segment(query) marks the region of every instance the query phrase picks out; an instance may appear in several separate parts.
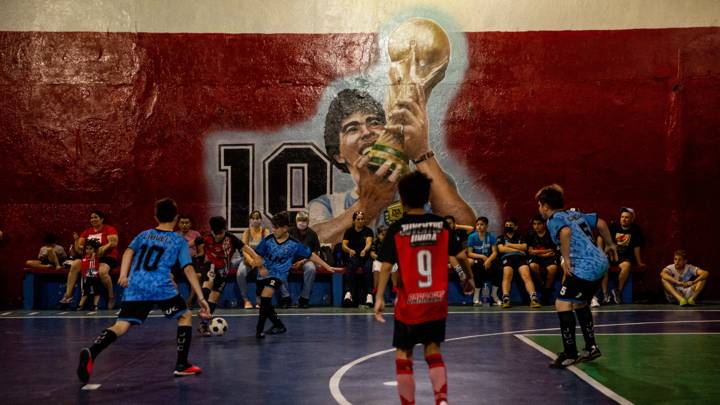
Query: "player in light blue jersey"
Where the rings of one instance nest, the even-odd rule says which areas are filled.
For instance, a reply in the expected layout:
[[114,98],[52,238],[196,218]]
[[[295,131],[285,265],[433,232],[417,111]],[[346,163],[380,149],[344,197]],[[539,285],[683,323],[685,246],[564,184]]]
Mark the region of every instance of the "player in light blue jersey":
[[[265,333],[270,334],[279,334],[287,332],[285,326],[279,319],[272,304],[272,299],[275,289],[279,288],[283,281],[287,279],[289,269],[297,259],[308,259],[317,265],[323,267],[331,272],[342,271],[341,268],[332,267],[300,242],[290,236],[288,232],[289,224],[289,219],[286,211],[273,215],[271,220],[272,226],[272,233],[261,241],[254,251],[263,259],[263,264],[258,272],[257,289],[260,293],[260,306],[259,317],[256,329],[256,338],[261,339],[265,337]],[[263,332],[266,319],[270,319],[273,325],[268,331]]]
[[[177,319],[177,360],[174,372],[175,377],[199,374],[201,369],[187,361],[192,334],[192,313],[188,310],[184,299],[179,295],[170,278],[171,269],[176,266],[182,268],[192,288],[198,296],[202,298],[202,292],[194,271],[189,253],[188,245],[182,237],[173,232],[178,219],[176,203],[172,199],[166,198],[155,202],[155,218],[158,223],[157,227],[140,233],[131,243],[123,255],[118,285],[126,288],[119,316],[114,325],[106,329],[97,337],[89,348],[82,349],[77,372],[79,379],[86,384],[89,380],[97,356],[119,337],[127,333],[131,326],[143,323],[152,309],[156,305],[162,310],[166,318]],[[210,309],[206,300],[202,299],[198,302],[201,308],[200,317],[210,318]]]
[[[564,349],[549,366],[555,368],[564,368],[581,361],[591,361],[601,355],[594,336],[592,315],[588,304],[599,288],[603,277],[609,266],[606,255],[595,245],[591,229],[596,228],[606,242],[605,249],[611,259],[617,258],[617,251],[609,232],[607,224],[595,214],[585,214],[575,210],[563,210],[564,202],[563,190],[556,183],[542,188],[536,195],[539,213],[547,220],[547,227],[554,243],[559,246],[562,257],[561,264],[564,274],[561,291],[556,301],[556,308],[559,318]],[[575,313],[585,341],[585,349],[579,353],[576,346],[575,331],[576,326]]]

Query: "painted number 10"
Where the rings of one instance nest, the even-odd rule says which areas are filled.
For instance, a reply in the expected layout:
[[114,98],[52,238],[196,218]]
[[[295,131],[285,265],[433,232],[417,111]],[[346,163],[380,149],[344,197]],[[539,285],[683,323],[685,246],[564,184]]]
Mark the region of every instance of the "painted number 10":
[[418,272],[421,277],[418,281],[418,286],[421,288],[429,288],[432,284],[432,256],[430,250],[420,250],[417,254],[417,266]]

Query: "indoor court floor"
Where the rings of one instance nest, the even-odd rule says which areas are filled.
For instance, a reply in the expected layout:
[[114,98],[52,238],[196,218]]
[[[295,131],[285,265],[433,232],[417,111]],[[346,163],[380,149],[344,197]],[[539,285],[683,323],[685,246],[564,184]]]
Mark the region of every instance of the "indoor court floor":
[[[0,311],[1,402],[7,404],[110,404],[114,403],[151,404],[399,404],[395,386],[394,357],[392,346],[392,316],[388,314],[384,325],[374,321],[370,310],[321,307],[278,311],[289,332],[259,341],[254,338],[256,310],[220,310],[215,314],[228,320],[229,330],[222,338],[193,336],[190,359],[204,370],[200,376],[173,378],[172,373],[175,360],[175,321],[165,320],[157,309],[143,326],[134,327],[98,357],[89,385],[83,387],[75,375],[78,352],[114,321],[115,311],[84,312],[66,311]],[[443,353],[448,370],[450,404],[528,403],[572,404],[637,403],[720,403],[720,388],[716,376],[720,375],[720,305],[700,305],[689,309],[668,305],[624,305],[603,307],[595,312],[596,333],[603,356],[595,361],[564,370],[548,369],[549,355],[561,349],[557,315],[549,306],[535,312],[522,305],[505,311],[495,307],[451,307]],[[432,404],[432,395],[421,347],[415,349],[416,403]],[[581,348],[582,336],[578,328],[578,343]]]

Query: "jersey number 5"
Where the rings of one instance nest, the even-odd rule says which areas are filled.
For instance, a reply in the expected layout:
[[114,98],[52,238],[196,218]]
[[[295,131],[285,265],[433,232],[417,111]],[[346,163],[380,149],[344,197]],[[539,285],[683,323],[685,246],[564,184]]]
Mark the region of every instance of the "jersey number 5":
[[432,256],[430,250],[420,250],[417,254],[417,268],[418,272],[421,277],[418,281],[419,288],[429,288],[432,284]]
[[143,245],[140,249],[140,253],[136,265],[135,270],[144,270],[150,272],[156,271],[158,267],[161,258],[165,251],[164,247],[156,246],[151,246]]

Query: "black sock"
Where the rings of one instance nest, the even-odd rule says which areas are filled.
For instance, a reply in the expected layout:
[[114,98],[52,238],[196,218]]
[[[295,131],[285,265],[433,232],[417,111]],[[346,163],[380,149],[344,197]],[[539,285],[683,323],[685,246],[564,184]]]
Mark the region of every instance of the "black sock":
[[564,311],[562,312],[558,312],[559,320],[560,318],[561,333],[565,354],[572,357],[577,356],[576,337],[576,330],[575,332],[576,322],[573,311]]
[[208,302],[210,309],[210,313],[213,314],[218,304],[211,302],[208,301]]
[[95,340],[89,349],[91,353],[93,360],[106,348],[118,338],[115,332],[109,329],[105,329]]
[[191,343],[192,333],[192,326],[178,326],[177,331],[177,367],[183,367],[188,365],[188,355]]
[[596,345],[595,337],[594,332],[594,326],[592,314],[589,306],[582,307],[584,308],[575,309],[575,313],[577,314],[577,318],[581,328],[585,342],[585,348],[588,349]]
[[260,305],[259,316],[256,328],[256,333],[259,334],[263,332],[266,319],[268,318],[268,311],[271,304],[271,298],[261,297],[260,301]]
[[202,288],[203,298],[207,300],[209,297],[211,290],[208,288]]

